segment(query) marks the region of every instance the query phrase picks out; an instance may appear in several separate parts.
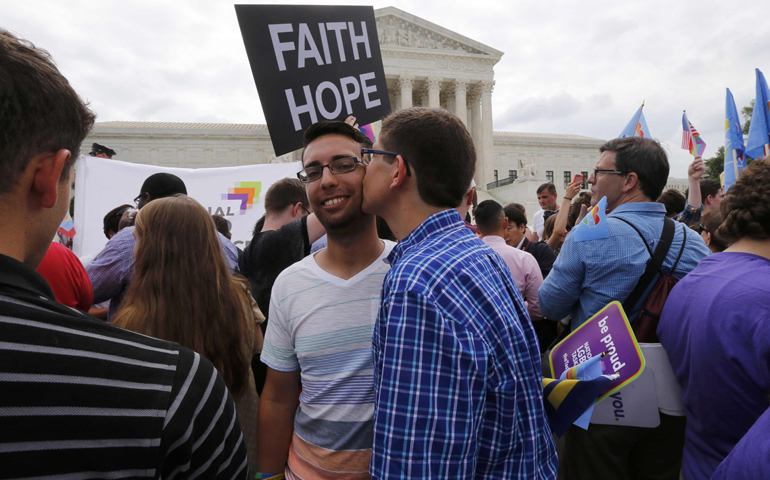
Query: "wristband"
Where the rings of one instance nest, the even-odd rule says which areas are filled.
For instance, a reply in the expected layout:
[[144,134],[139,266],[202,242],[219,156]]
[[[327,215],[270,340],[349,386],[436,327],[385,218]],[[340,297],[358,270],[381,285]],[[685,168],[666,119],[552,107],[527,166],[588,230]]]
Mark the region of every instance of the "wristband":
[[574,197],[563,197],[563,200],[569,200],[571,201]]

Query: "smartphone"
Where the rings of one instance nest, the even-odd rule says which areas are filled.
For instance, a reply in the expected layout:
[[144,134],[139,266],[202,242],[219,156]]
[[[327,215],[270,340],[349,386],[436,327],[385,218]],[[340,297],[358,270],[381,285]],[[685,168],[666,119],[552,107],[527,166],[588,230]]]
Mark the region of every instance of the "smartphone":
[[575,174],[573,179],[572,184],[574,184],[578,182],[581,182],[582,184],[583,175],[581,174]]

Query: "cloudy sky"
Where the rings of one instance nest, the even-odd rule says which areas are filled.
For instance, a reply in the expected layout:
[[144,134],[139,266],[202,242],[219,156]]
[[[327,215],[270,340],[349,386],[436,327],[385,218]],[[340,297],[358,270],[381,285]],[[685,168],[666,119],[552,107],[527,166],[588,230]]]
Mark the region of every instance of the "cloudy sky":
[[[653,136],[666,143],[671,156],[672,176],[685,177],[690,154],[680,149],[682,109],[707,142],[707,158],[724,142],[725,87],[731,88],[739,109],[755,97],[755,67],[770,75],[770,1],[658,1],[623,2],[603,0],[561,1],[489,1],[423,0],[419,2],[397,1],[373,2],[375,8],[394,6],[505,52],[496,69],[496,85],[493,98],[495,130],[586,135],[605,139],[617,136],[644,99],[646,120]],[[0,25],[50,51],[64,74],[98,114],[98,122],[112,120],[265,123],[231,1],[88,1],[84,0],[0,2]],[[340,4],[362,4],[340,0]]]

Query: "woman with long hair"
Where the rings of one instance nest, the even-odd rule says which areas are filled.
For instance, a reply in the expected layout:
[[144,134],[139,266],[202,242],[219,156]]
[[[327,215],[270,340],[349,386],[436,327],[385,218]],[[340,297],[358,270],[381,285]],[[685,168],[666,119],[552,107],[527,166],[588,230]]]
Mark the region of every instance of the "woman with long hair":
[[235,400],[252,469],[256,472],[256,429],[258,398],[250,365],[252,354],[261,349],[262,333],[256,324],[264,320],[250,294],[247,282],[231,275],[222,253],[213,220],[200,203],[185,194],[151,201],[137,213],[134,234],[136,238],[135,257],[135,274],[121,308],[114,317],[113,324],[146,335],[177,343],[193,350],[211,361],[222,376]]

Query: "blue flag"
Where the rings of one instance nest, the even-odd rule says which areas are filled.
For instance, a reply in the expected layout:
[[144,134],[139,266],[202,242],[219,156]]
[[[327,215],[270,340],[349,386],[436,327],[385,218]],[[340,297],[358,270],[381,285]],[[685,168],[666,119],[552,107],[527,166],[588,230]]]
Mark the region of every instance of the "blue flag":
[[645,138],[651,138],[651,136],[644,117],[643,112],[644,103],[643,103],[618,137],[621,138],[637,136]]
[[756,68],[756,97],[748,136],[746,144],[745,153],[748,157],[755,158],[760,158],[766,155],[764,148],[766,144],[770,144],[770,91],[764,76],[760,70]]
[[728,87],[726,97],[725,143],[724,152],[724,191],[727,192],[730,187],[737,179],[740,171],[746,166],[745,149],[743,136],[737,109],[732,94]]
[[560,437],[566,432],[570,425],[574,424],[584,429],[588,428],[595,403],[604,390],[618,375],[604,375],[601,360],[604,355],[598,355],[563,372],[558,380],[543,378],[544,395],[543,400],[549,423],[556,435]]
[[573,228],[570,234],[573,236],[575,242],[579,242],[605,238],[609,238],[609,232],[606,215],[607,199],[605,195],[594,207],[590,208],[587,214],[575,228]]

